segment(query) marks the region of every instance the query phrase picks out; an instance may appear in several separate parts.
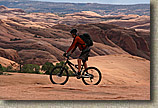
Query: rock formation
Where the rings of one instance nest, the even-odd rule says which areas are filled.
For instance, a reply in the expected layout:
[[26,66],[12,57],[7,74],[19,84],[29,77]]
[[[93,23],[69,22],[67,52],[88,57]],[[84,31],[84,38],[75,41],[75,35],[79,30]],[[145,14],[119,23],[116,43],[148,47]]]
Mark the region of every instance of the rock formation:
[[[124,16],[126,15],[112,16],[102,16],[94,13],[94,12],[85,11],[80,13],[68,14],[62,17],[51,13],[23,13],[19,12],[15,13],[3,13],[0,15],[2,19],[0,19],[0,45],[1,49],[0,54],[1,56],[11,60],[17,61],[17,63],[19,58],[25,62],[23,63],[29,63],[44,64],[46,61],[53,62],[64,60],[64,58],[62,55],[68,48],[71,44],[72,38],[69,32],[72,28],[78,29],[79,34],[88,33],[90,34],[94,42],[90,56],[106,55],[119,54],[129,54],[145,58],[150,60],[150,33],[149,28],[137,28],[142,24],[146,25],[144,26],[149,26],[149,21],[148,17],[144,16],[132,15]],[[126,27],[120,26],[125,20],[132,25]],[[71,57],[76,59],[79,54],[79,50],[77,49]],[[14,9],[7,8],[2,5],[0,10],[12,10]],[[78,24],[73,24],[73,21],[77,21]],[[113,18],[117,18],[121,20],[113,20]],[[106,19],[106,21],[102,22],[101,19]],[[134,19],[136,20],[134,23]],[[111,23],[114,22],[114,24]]]

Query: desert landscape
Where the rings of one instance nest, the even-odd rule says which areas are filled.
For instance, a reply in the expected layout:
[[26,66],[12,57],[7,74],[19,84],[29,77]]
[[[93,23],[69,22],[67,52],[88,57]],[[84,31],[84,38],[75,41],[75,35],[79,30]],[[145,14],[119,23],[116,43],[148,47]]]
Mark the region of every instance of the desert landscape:
[[[29,9],[11,8],[6,7],[4,4],[0,6],[0,64],[4,67],[10,67],[14,71],[4,72],[0,77],[0,99],[3,100],[150,100],[150,15],[147,14],[149,10],[146,13],[140,10],[144,14],[128,13],[117,14],[111,13],[106,13],[99,11],[100,9],[93,11],[88,10],[64,13],[66,14],[47,12],[27,12]],[[72,42],[72,38],[69,32],[72,28],[76,28],[80,34],[86,33],[90,34],[94,42],[94,44],[90,53],[90,57],[88,63],[89,66],[94,66],[99,68],[102,74],[102,80],[100,84],[96,86],[87,86],[82,83],[81,79],[79,80],[73,77],[70,78],[66,85],[53,85],[49,79],[49,75],[41,74],[18,73],[22,65],[31,64],[35,64],[41,66],[47,62],[55,63],[66,60],[62,55],[68,49]],[[77,49],[71,57],[71,61],[75,63],[76,59],[79,55],[79,50]],[[0,0],[0,3],[13,2],[8,0],[4,2],[4,0]],[[135,10],[131,10],[130,12],[135,12]],[[17,3],[23,3],[22,1]]]

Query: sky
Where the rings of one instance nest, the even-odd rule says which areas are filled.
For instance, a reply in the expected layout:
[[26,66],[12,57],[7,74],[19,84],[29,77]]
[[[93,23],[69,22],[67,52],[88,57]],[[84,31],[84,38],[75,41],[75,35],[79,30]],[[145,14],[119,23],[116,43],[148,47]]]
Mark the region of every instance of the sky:
[[123,4],[121,5],[128,4],[150,4],[150,0],[33,0],[36,1],[42,1],[57,2],[62,2],[77,3],[94,3],[109,4]]

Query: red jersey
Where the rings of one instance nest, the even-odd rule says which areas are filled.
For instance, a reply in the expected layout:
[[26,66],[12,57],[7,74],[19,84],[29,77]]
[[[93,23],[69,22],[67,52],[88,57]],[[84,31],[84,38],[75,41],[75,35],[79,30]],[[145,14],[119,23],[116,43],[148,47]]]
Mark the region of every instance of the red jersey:
[[76,36],[73,41],[73,42],[67,51],[66,50],[67,54],[70,50],[72,50],[71,53],[78,47],[80,51],[81,51],[86,48],[85,42],[78,36]]

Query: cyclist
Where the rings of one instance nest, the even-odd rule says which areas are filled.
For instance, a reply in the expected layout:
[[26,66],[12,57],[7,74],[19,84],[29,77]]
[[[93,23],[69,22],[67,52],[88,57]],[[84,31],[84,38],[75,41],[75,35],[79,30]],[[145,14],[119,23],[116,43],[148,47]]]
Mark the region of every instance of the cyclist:
[[80,55],[77,60],[78,62],[78,73],[77,74],[79,79],[81,76],[81,71],[80,73],[81,67],[81,60],[83,62],[85,70],[87,67],[87,62],[86,62],[88,59],[89,53],[90,51],[90,47],[86,45],[84,41],[80,38],[81,37],[77,35],[77,30],[76,29],[72,29],[70,32],[73,38],[74,38],[72,43],[68,50],[63,54],[64,56],[69,55],[70,55],[76,50],[77,46],[81,52],[82,51]]

